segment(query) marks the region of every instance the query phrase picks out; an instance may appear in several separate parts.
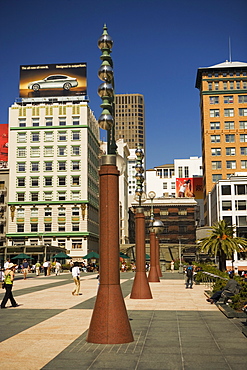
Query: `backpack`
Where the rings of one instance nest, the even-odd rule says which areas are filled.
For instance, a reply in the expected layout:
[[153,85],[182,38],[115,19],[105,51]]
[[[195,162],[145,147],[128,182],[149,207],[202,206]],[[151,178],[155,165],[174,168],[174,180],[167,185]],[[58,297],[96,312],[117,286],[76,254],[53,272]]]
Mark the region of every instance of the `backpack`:
[[192,266],[188,266],[186,269],[187,275],[187,277],[191,278],[193,275],[193,267]]

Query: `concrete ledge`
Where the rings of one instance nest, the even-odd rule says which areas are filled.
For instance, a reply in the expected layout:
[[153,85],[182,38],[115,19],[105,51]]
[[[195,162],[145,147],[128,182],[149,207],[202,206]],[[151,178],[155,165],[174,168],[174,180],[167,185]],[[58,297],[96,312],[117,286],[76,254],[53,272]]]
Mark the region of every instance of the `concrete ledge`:
[[[221,302],[219,302],[215,304],[221,312],[228,318],[246,318],[246,314],[243,312],[239,312],[235,310],[228,305],[225,304]],[[208,290],[207,289],[204,293],[206,297],[210,298],[212,294],[212,292]]]

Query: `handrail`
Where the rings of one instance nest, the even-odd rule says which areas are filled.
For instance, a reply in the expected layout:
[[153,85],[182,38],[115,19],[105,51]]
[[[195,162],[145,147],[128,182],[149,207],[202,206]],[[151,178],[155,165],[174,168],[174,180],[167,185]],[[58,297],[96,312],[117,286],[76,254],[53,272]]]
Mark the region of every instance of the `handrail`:
[[201,274],[202,272],[202,279],[201,283],[205,285],[205,286],[210,288],[211,289],[214,284],[219,280],[223,280],[228,281],[228,279],[208,272],[200,271]]

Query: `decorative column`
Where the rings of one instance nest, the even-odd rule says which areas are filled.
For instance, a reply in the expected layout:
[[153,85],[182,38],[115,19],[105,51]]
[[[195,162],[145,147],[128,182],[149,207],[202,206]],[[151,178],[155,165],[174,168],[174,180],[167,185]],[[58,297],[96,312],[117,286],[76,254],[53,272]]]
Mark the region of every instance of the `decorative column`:
[[98,89],[98,93],[103,101],[101,105],[103,110],[98,122],[101,128],[106,129],[108,134],[108,154],[102,157],[102,164],[99,172],[100,180],[99,184],[100,188],[100,270],[100,283],[92,316],[87,337],[87,341],[91,343],[110,344],[119,344],[132,342],[134,340],[131,329],[128,316],[120,285],[119,255],[120,251],[119,244],[119,172],[116,166],[116,148],[114,128],[114,92],[113,63],[110,55],[113,42],[111,38],[108,34],[106,24],[103,33],[98,42],[98,45],[102,52],[101,58],[102,63],[98,73],[99,78],[104,81]]
[[143,207],[141,207],[141,200],[143,193],[143,186],[144,178],[143,174],[144,170],[142,163],[144,156],[143,152],[140,146],[138,144],[138,148],[135,153],[137,158],[136,171],[137,171],[136,178],[137,182],[136,195],[139,201],[139,205],[136,209],[135,218],[135,240],[136,262],[136,269],[135,276],[130,297],[132,299],[152,299],[152,295],[148,281],[146,273],[145,263],[146,259],[145,242],[145,219]]

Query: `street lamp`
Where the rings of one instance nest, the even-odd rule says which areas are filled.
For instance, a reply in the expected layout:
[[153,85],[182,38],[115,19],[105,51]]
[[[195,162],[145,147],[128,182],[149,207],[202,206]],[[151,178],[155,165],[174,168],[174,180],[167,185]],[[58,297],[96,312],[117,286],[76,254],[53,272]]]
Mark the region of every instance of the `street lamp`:
[[136,156],[136,164],[135,168],[137,172],[135,176],[137,185],[135,193],[135,197],[138,202],[138,206],[135,211],[135,241],[136,249],[136,269],[135,276],[130,297],[132,299],[152,299],[152,295],[149,284],[147,278],[145,266],[146,257],[145,248],[145,222],[144,209],[141,205],[142,198],[145,193],[143,191],[143,186],[144,178],[143,174],[144,170],[143,163],[144,154],[141,148],[140,144],[138,144],[138,147],[135,152]]
[[158,272],[159,258],[159,249],[158,244],[156,241],[156,234],[157,234],[161,233],[164,229],[163,221],[159,220],[155,220],[154,218],[153,201],[156,195],[157,194],[153,191],[148,192],[148,196],[151,201],[151,217],[149,226],[150,232],[150,269],[148,277],[148,281],[151,282],[160,282],[159,276],[160,274],[160,268]]
[[134,341],[120,285],[119,256],[120,252],[119,241],[119,172],[116,165],[116,147],[114,125],[115,110],[114,105],[114,87],[113,64],[110,54],[113,43],[112,39],[108,34],[106,24],[103,29],[103,33],[98,42],[98,45],[102,53],[101,57],[102,63],[98,73],[99,78],[104,81],[99,87],[98,92],[102,100],[101,106],[103,110],[98,121],[100,127],[107,130],[107,144],[108,154],[102,157],[102,164],[100,168],[99,175],[100,209],[99,208],[100,222],[99,226],[100,242],[100,283],[92,316],[88,332],[87,341],[91,343],[108,344],[120,344]]

